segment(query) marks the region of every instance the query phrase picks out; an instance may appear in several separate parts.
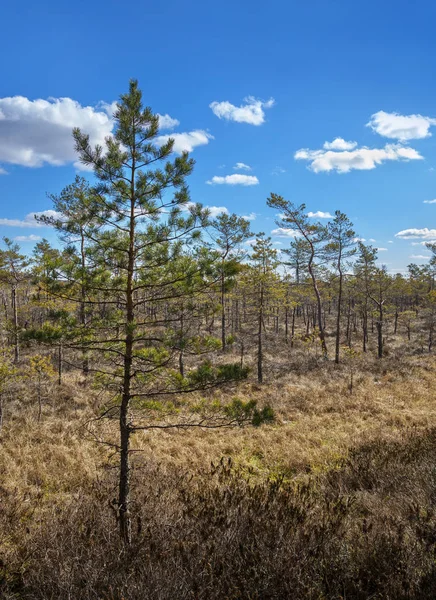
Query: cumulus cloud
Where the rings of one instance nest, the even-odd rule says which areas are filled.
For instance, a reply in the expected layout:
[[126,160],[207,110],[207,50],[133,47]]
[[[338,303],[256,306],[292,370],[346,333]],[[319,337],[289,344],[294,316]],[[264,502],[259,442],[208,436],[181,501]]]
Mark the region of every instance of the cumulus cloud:
[[42,238],[37,235],[31,234],[29,235],[22,235],[14,237],[14,241],[21,242],[36,242],[41,240]]
[[[77,161],[71,129],[78,127],[88,134],[92,145],[104,145],[105,139],[112,134],[114,123],[113,115],[116,108],[116,102],[110,103],[100,102],[95,106],[83,106],[78,102],[68,97],[31,100],[22,96],[0,98],[0,163],[32,167],[41,167],[45,165],[60,166]],[[195,130],[190,132],[172,134],[175,141],[174,149],[178,154],[186,150],[191,151],[197,146],[207,144],[212,136],[203,130]],[[158,115],[161,129],[172,129],[179,125],[179,121],[167,114]],[[165,135],[157,137],[157,142],[164,143],[170,137]],[[76,162],[76,167],[87,170],[84,166]],[[0,174],[6,174],[5,168],[0,167]]]
[[251,166],[241,162],[237,162],[233,168],[235,170],[245,170],[250,171],[252,170]]
[[363,147],[350,151],[315,150],[305,149],[301,149],[296,152],[294,156],[295,160],[304,160],[309,162],[309,168],[316,173],[335,171],[339,173],[347,173],[353,170],[370,170],[386,161],[401,161],[418,160],[423,158],[415,149],[397,144],[388,144],[383,148],[378,148],[372,149],[367,147]]
[[7,226],[21,228],[32,228],[45,227],[46,225],[37,221],[35,217],[41,216],[45,216],[55,218],[61,218],[61,214],[53,210],[44,210],[46,211],[28,213],[22,220],[18,219],[0,218],[0,226]]
[[301,237],[301,233],[297,230],[295,230],[291,228],[286,228],[280,227],[271,231],[271,235],[278,237],[285,237],[283,238],[291,237],[295,238],[297,237]]
[[274,104],[274,99],[272,98],[265,102],[252,96],[250,96],[244,99],[245,104],[240,106],[236,106],[227,101],[220,102],[214,101],[209,106],[217,117],[221,119],[242,123],[246,123],[257,126],[263,124],[265,120],[265,114],[264,109],[270,109]]
[[424,200],[423,203],[428,204],[436,204],[436,199],[432,199],[434,200]]
[[204,208],[208,209],[212,218],[214,218],[219,215],[222,214],[229,214],[229,212],[227,208],[223,206],[218,206],[220,207],[214,206],[205,206]]
[[324,219],[333,218],[333,216],[328,212],[319,211],[313,212],[312,213],[311,211],[307,213],[307,216],[311,218],[315,218]]
[[376,249],[378,252],[387,251],[388,251],[388,249],[383,247],[379,247]]
[[355,148],[358,144],[354,141],[346,141],[342,138],[338,137],[331,142],[324,142],[323,148],[327,150],[351,150]]
[[401,115],[397,113],[388,113],[383,111],[379,111],[371,116],[370,120],[366,125],[381,136],[402,141],[414,139],[420,139],[428,137],[432,135],[429,130],[432,125],[436,125],[436,119],[418,114],[406,115]]
[[106,110],[102,107],[83,106],[79,103],[69,98],[52,98],[47,100],[39,99],[33,101],[21,96],[0,98],[0,162],[29,167],[40,167],[47,164],[56,166],[63,165],[76,159],[73,140],[71,132],[73,127],[79,127],[88,133],[92,144],[103,144],[106,137],[111,134],[113,126],[113,120]]
[[170,115],[166,114],[165,115],[157,114],[159,118],[159,128],[162,129],[172,129],[178,126],[181,123],[176,119],[171,117]]
[[160,146],[166,143],[171,137],[174,141],[173,151],[178,154],[182,154],[184,152],[192,152],[195,147],[208,144],[210,140],[215,138],[210,134],[203,130],[196,130],[189,132],[177,133],[173,133],[170,135],[164,135],[156,137],[155,143]]
[[432,257],[429,255],[415,255],[413,254],[408,257],[412,259],[414,259],[427,260]]
[[207,184],[212,185],[236,185],[249,186],[258,185],[259,181],[257,177],[243,174],[231,174],[233,175],[221,176],[215,176],[210,180],[206,181]]
[[256,219],[257,215],[257,213],[251,212],[251,213],[247,215],[243,215],[242,218],[249,221],[254,221]]
[[401,239],[418,239],[420,238],[426,240],[431,240],[436,239],[436,229],[422,228],[421,229],[417,228],[409,228],[411,229],[406,229],[399,232],[394,235]]

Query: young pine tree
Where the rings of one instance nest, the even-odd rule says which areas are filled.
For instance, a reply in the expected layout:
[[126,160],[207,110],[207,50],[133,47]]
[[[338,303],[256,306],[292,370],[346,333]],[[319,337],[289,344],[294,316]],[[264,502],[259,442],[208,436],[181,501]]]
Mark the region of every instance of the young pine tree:
[[[49,282],[56,295],[77,303],[79,310],[67,339],[76,339],[76,347],[86,350],[96,357],[90,370],[114,397],[101,416],[119,420],[119,440],[116,446],[120,459],[117,510],[121,537],[127,545],[131,540],[131,436],[141,429],[200,426],[207,426],[206,416],[195,421],[150,423],[150,403],[177,394],[208,388],[247,375],[235,365],[214,366],[206,361],[183,375],[178,367],[185,327],[180,328],[180,308],[195,311],[197,295],[213,283],[207,274],[213,271],[206,254],[199,247],[201,229],[208,224],[207,212],[190,204],[186,178],[192,171],[194,163],[186,153],[173,157],[173,139],[160,136],[159,117],[143,105],[141,92],[136,81],[131,81],[128,93],[122,95],[114,113],[114,133],[105,141],[105,148],[91,146],[88,135],[76,128],[73,133],[77,152],[82,163],[93,170],[97,183],[82,196],[62,194],[56,207],[62,212],[57,228],[76,237],[79,247],[68,246],[62,255],[64,262],[57,267],[56,280]],[[201,354],[207,344],[200,334],[194,344]],[[209,426],[221,426],[229,421],[216,418]],[[85,333],[82,312],[83,304],[86,309]],[[85,249],[84,258],[81,253],[82,244]]]

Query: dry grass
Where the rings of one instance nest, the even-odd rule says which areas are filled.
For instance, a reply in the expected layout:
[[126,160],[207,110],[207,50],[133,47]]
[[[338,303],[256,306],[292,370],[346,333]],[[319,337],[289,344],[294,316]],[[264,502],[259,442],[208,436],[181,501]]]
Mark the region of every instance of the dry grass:
[[[174,523],[186,518],[187,505],[195,506],[199,496],[211,521],[201,525],[210,530],[210,536],[218,535],[221,526],[215,521],[222,492],[221,483],[207,483],[210,463],[217,464],[221,457],[231,457],[236,479],[224,489],[234,489],[235,499],[240,493],[249,514],[259,500],[244,487],[246,478],[261,486],[276,481],[296,487],[326,476],[329,484],[321,483],[323,497],[316,492],[317,511],[330,510],[321,506],[335,487],[350,488],[350,497],[355,495],[354,470],[344,466],[344,459],[350,456],[359,473],[365,473],[365,453],[354,458],[355,448],[374,448],[375,458],[384,453],[376,444],[401,445],[413,429],[417,438],[436,423],[436,357],[428,355],[403,356],[399,353],[379,362],[367,357],[360,362],[353,393],[348,390],[348,367],[314,361],[306,366],[298,355],[291,358],[284,376],[285,364],[278,364],[275,379],[261,386],[250,380],[233,388],[212,392],[209,397],[227,401],[234,397],[271,404],[277,417],[273,425],[212,431],[192,430],[135,434],[134,442],[136,466],[134,496],[138,514],[144,511],[150,530],[159,538],[159,527],[168,532]],[[1,435],[0,458],[0,595],[5,589],[5,598],[58,599],[103,598],[107,600],[142,598],[140,590],[130,595],[119,592],[123,575],[114,589],[100,581],[94,572],[95,586],[102,585],[106,595],[93,595],[90,590],[77,592],[77,578],[71,562],[86,554],[89,570],[93,563],[93,551],[82,534],[88,528],[95,529],[95,535],[108,552],[119,552],[113,517],[107,505],[116,485],[107,448],[86,435],[84,423],[97,414],[103,397],[73,373],[67,373],[62,387],[50,384],[41,422],[37,422],[37,409],[31,389],[24,380],[16,382],[5,404],[5,424]],[[424,465],[411,471],[414,489],[407,491],[408,498],[389,490],[390,504],[380,503],[380,497],[367,486],[358,490],[360,511],[356,525],[347,509],[340,529],[336,529],[336,512],[327,528],[340,545],[341,530],[359,541],[364,527],[362,515],[373,514],[375,531],[385,520],[411,520],[404,512],[411,502],[427,511],[429,491],[420,492],[424,487],[422,472],[428,473],[428,458]],[[51,579],[50,597],[44,582],[55,569],[54,556],[71,572],[71,587],[75,592],[59,590]],[[270,533],[264,529],[263,515],[255,513],[249,519],[260,520],[264,537],[273,535],[285,501],[277,497],[277,506],[267,508],[274,525]],[[240,594],[242,579],[228,598],[280,598],[271,592],[280,575],[278,571],[263,596]],[[317,584],[314,591],[294,598],[341,598],[338,592],[330,594]],[[186,574],[180,598],[228,597],[188,592],[190,584]],[[185,534],[176,529],[163,543],[169,556],[178,542],[172,536]],[[149,590],[151,598],[171,598],[175,588]],[[402,539],[396,524],[392,531],[392,545],[400,552]],[[362,568],[370,568],[363,541],[354,542],[360,547]],[[311,514],[312,500],[306,505],[304,495],[293,500]],[[377,537],[375,544],[382,554],[390,542]],[[185,569],[182,563],[175,560],[161,569]],[[394,479],[399,468],[397,463],[385,475],[385,480]],[[186,524],[188,538],[201,511]],[[230,528],[240,527],[229,517],[229,535],[237,537],[248,533],[231,533]],[[377,598],[419,598],[411,594],[372,597]],[[110,423],[100,433],[102,437],[112,436]],[[198,477],[198,482],[186,487],[186,477]],[[343,478],[339,484],[330,479],[336,471]],[[43,553],[53,543],[53,558]],[[191,568],[201,568],[190,553]],[[267,562],[268,550],[264,548],[258,553]],[[347,598],[368,598],[351,591]],[[297,542],[292,551],[295,561],[299,551]],[[409,557],[404,559],[407,569],[412,569]],[[39,557],[37,562],[28,556],[28,551]],[[152,557],[155,550],[149,548],[147,556]],[[26,588],[40,590],[24,594]],[[19,596],[12,596],[16,585]],[[236,509],[229,499],[231,512]],[[68,541],[62,532],[68,532]]]

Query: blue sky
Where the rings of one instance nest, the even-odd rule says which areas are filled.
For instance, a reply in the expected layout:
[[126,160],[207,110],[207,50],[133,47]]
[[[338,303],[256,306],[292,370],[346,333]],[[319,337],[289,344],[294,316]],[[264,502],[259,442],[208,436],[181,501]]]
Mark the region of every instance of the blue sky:
[[[316,213],[342,210],[351,218],[359,235],[380,249],[379,258],[392,271],[404,270],[410,262],[426,263],[424,242],[436,238],[436,182],[436,152],[435,3],[428,1],[391,0],[358,2],[339,0],[248,2],[168,1],[164,3],[107,1],[35,2],[24,0],[18,6],[10,0],[2,6],[0,122],[0,234],[19,239],[27,252],[39,235],[53,239],[52,231],[35,227],[29,214],[52,208],[46,193],[57,193],[76,176],[69,129],[76,124],[99,140],[111,130],[108,106],[127,88],[129,78],[138,78],[146,104],[179,123],[162,133],[175,135],[181,148],[192,146],[197,166],[189,181],[192,200],[247,216],[256,213],[251,228],[271,234],[276,229],[274,212],[264,205],[269,192],[278,193]],[[278,231],[273,236],[278,248],[286,246],[292,238]]]

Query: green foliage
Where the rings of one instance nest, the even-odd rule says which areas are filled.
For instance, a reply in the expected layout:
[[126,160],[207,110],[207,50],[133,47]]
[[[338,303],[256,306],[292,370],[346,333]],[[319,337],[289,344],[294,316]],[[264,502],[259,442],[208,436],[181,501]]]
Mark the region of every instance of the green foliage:
[[257,404],[255,400],[250,400],[245,402],[238,398],[234,398],[231,403],[225,407],[225,413],[230,419],[235,420],[240,424],[249,422],[255,427],[268,423],[272,423],[275,419],[274,409],[268,405],[267,405],[260,409],[257,408]]

